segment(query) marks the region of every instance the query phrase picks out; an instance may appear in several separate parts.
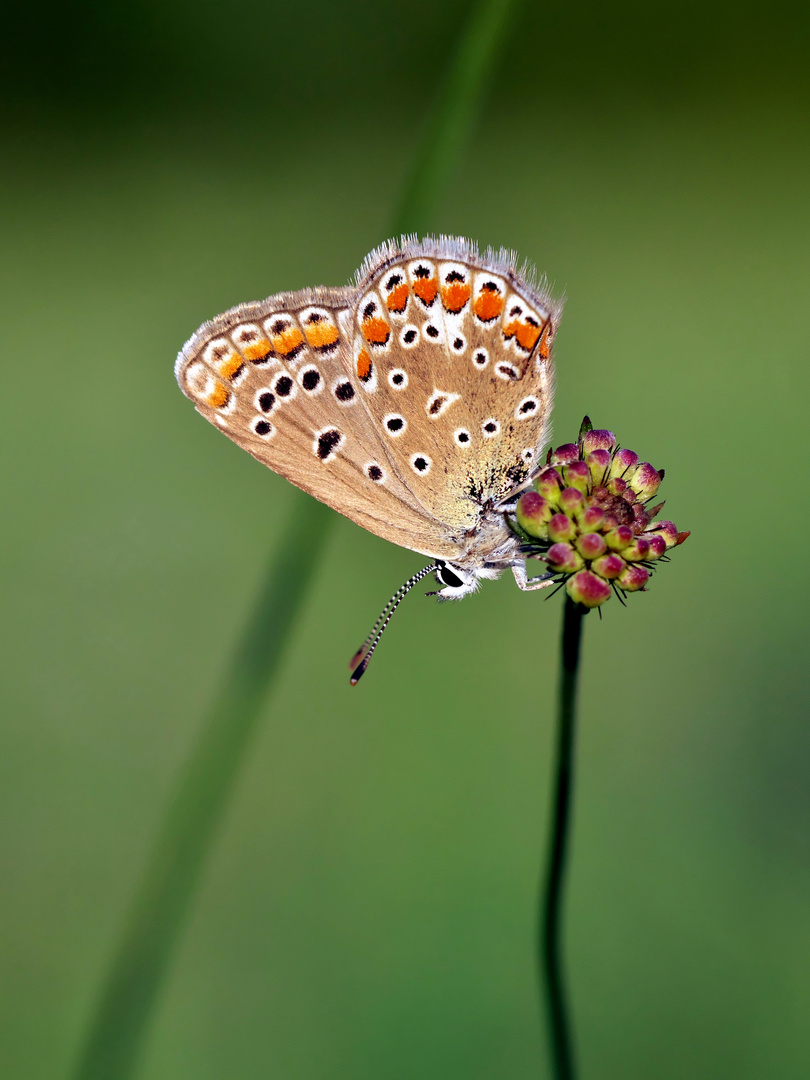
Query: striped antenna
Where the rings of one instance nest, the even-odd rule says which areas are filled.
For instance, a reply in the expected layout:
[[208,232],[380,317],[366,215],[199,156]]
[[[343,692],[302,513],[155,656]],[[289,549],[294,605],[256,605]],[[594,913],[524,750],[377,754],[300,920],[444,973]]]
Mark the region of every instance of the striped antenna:
[[352,686],[356,685],[366,670],[374,652],[397,607],[411,589],[429,574],[439,569],[438,564],[431,564],[418,572],[402,585],[386,604],[368,636],[352,658],[349,667],[352,672],[350,681]]

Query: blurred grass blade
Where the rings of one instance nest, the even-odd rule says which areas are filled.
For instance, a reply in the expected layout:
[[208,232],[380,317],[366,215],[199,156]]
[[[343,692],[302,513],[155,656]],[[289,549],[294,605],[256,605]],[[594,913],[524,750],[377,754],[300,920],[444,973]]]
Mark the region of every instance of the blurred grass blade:
[[484,0],[472,7],[467,19],[466,30],[451,61],[426,121],[425,129],[394,218],[392,234],[416,232],[423,234],[434,227],[431,221],[467,147],[486,93],[489,80],[512,17],[520,0]]
[[[299,497],[281,552],[275,558],[222,689],[186,765],[157,838],[111,966],[74,1075],[77,1080],[130,1080],[138,1066],[155,1002],[177,945],[189,906],[266,697],[281,660],[285,644],[322,549],[334,513],[313,499]],[[502,41],[508,16],[519,0],[483,0],[474,9],[439,94],[391,228],[391,235],[408,231],[424,231],[466,146],[484,95],[485,82]]]
[[128,922],[109,971],[76,1075],[80,1080],[122,1080],[134,1074],[157,993],[163,981],[206,856],[236,780],[269,687],[282,659],[284,647],[325,541],[334,514],[311,498],[299,497],[281,549],[274,554],[261,597],[248,622],[223,687],[189,757],[153,849]]

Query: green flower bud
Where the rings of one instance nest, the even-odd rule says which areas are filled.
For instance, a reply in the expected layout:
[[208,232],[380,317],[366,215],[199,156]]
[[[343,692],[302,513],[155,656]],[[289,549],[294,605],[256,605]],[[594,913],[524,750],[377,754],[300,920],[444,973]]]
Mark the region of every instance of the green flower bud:
[[616,445],[616,439],[614,434],[610,431],[603,429],[593,429],[583,434],[582,440],[583,453],[586,455],[592,451],[599,450],[612,451]]
[[563,475],[566,486],[572,487],[576,488],[585,494],[589,494],[591,486],[590,470],[587,464],[583,461],[575,461],[564,466],[563,471]]
[[520,495],[516,509],[516,516],[518,523],[525,532],[534,537],[545,539],[548,535],[547,525],[554,512],[548,500],[535,491],[529,490]]
[[609,599],[611,594],[611,589],[607,582],[587,570],[582,570],[569,578],[566,584],[566,589],[572,600],[585,606],[591,608],[599,606]]
[[645,568],[637,564],[626,567],[625,571],[618,577],[617,584],[623,589],[629,592],[643,590],[649,578],[649,571]]
[[601,556],[606,552],[607,548],[604,537],[598,533],[592,532],[579,536],[576,542],[576,546],[581,555],[588,561],[595,559]]
[[618,578],[625,569],[626,564],[620,556],[614,553],[610,553],[602,556],[594,561],[591,567],[591,571],[608,580],[612,580]]
[[549,566],[556,571],[568,574],[574,573],[584,565],[581,557],[570,544],[561,542],[552,545],[547,554],[546,559]]
[[559,506],[564,513],[572,517],[585,507],[585,498],[581,491],[572,487],[567,487],[560,493],[559,500]]
[[544,497],[555,503],[563,486],[562,478],[559,472],[552,467],[546,467],[539,475],[534,482],[534,486],[537,492]]
[[552,516],[548,524],[548,534],[550,539],[554,542],[569,542],[575,538],[578,530],[574,522],[565,514],[559,513]]
[[579,460],[580,454],[579,445],[572,443],[562,445],[552,452],[551,457],[551,464],[556,465],[561,465]]
[[628,480],[629,487],[642,499],[646,501],[655,495],[661,483],[661,477],[650,463],[642,463],[637,466]]

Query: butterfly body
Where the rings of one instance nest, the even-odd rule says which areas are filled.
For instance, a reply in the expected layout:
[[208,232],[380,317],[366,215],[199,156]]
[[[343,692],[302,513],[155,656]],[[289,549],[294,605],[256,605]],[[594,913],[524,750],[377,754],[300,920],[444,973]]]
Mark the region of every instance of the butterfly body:
[[202,326],[179,353],[175,371],[181,388],[203,416],[264,464],[368,530],[436,561],[442,598],[461,597],[509,566],[521,587],[527,587],[519,542],[505,522],[504,506],[541,466],[553,394],[552,344],[562,308],[507,252],[480,254],[468,240],[441,238],[386,243],[367,258],[353,286],[282,293],[257,303],[240,305]]

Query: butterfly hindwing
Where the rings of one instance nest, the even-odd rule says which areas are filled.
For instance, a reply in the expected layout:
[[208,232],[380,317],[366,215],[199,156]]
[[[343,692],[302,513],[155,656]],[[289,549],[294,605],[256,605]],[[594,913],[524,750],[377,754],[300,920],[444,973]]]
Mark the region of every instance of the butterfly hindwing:
[[239,306],[200,328],[178,357],[176,372],[179,383],[203,416],[256,458],[304,490],[372,532],[414,550],[451,557],[457,550],[444,540],[441,523],[427,515],[391,467],[386,448],[363,401],[357,376],[351,369],[345,330],[353,321],[346,290],[309,290],[272,297],[262,303]]

